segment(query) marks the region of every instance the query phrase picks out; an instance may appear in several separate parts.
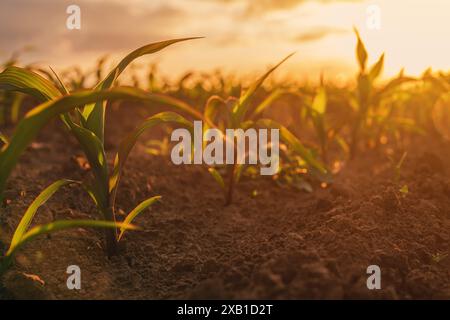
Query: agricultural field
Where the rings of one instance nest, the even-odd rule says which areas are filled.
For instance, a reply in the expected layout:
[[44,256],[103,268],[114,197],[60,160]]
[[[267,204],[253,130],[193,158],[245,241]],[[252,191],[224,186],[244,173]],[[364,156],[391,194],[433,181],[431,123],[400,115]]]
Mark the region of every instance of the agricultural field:
[[[219,72],[204,73],[193,70],[171,81],[161,75],[157,64],[138,64],[175,46],[193,48],[206,39],[194,37],[157,41],[135,48],[116,62],[101,56],[92,71],[75,67],[57,71],[43,64],[22,64],[19,53],[2,62],[0,68],[0,299],[450,299],[450,153],[450,72],[428,69],[419,76],[411,76],[402,70],[394,77],[382,77],[387,53],[373,57],[358,29],[354,28],[353,64],[358,70],[346,84],[337,84],[322,74],[318,82],[287,81],[274,77],[294,55],[282,56],[247,82]],[[238,139],[229,132],[255,132],[255,150],[239,153]],[[68,291],[68,265],[82,269],[82,287]],[[381,288],[369,289],[370,265],[381,269]],[[241,140],[251,149],[250,133]],[[271,134],[262,140],[261,132]]]

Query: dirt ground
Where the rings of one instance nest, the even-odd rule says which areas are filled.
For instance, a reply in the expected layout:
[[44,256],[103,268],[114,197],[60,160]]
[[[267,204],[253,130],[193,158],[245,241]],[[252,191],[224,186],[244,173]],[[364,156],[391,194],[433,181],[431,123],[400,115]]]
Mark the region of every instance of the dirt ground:
[[[393,182],[393,168],[386,156],[375,152],[362,154],[343,168],[332,185],[308,193],[278,186],[269,178],[245,179],[238,185],[233,205],[224,208],[222,193],[205,168],[200,166],[175,166],[166,158],[150,155],[144,152],[143,138],[130,157],[119,190],[118,205],[120,213],[128,212],[140,201],[154,195],[162,195],[163,199],[137,218],[135,223],[144,229],[126,234],[121,254],[108,260],[102,248],[102,232],[98,230],[72,230],[37,239],[18,254],[16,266],[6,275],[0,295],[5,298],[80,299],[134,299],[213,298],[303,299],[381,298],[386,299],[450,298],[450,173],[446,165],[450,160],[450,145],[442,141],[418,138],[408,146],[408,154],[401,171],[401,182],[409,186],[409,193],[403,197]],[[2,240],[8,241],[27,206],[44,187],[60,178],[85,179],[89,174],[75,158],[83,155],[75,142],[57,122],[47,127],[24,155],[10,180],[7,192],[8,205],[1,219]],[[78,187],[68,187],[58,192],[37,214],[35,223],[43,223],[56,219],[95,218],[94,206],[88,196]],[[120,137],[139,122],[123,121],[125,109],[108,113],[107,143],[108,151],[114,150]],[[82,290],[68,290],[66,286],[66,267],[77,264],[82,270]],[[366,286],[366,267],[374,264],[381,267],[382,290],[368,290]],[[30,279],[30,275],[35,275],[46,284]],[[156,130],[145,137],[159,134]],[[142,109],[135,117],[144,115]]]

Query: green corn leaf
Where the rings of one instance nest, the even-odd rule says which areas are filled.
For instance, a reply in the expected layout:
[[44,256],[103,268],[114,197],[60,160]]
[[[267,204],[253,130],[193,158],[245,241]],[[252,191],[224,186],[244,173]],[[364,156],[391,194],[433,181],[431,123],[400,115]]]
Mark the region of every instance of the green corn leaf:
[[22,93],[19,92],[15,94],[12,105],[11,106],[11,122],[14,123],[18,122],[21,106],[25,97],[26,96]]
[[212,95],[207,101],[204,109],[203,118],[206,122],[203,126],[205,132],[209,128],[215,128],[216,126],[215,121],[216,123],[216,116],[221,109],[222,113],[227,116],[228,122],[230,119],[230,111],[227,107],[227,101],[216,95]]
[[274,102],[288,92],[285,90],[279,89],[277,89],[274,91],[259,104],[255,109],[251,117],[254,119],[255,118],[274,103]]
[[1,104],[2,102],[1,96],[2,94],[0,93],[0,126],[3,126],[6,122],[6,117],[5,119],[6,113],[6,106],[3,104]]
[[241,123],[240,128],[246,130],[253,127],[255,122],[252,120],[247,120],[242,122]]
[[119,150],[116,155],[112,174],[109,181],[109,190],[112,195],[111,200],[112,206],[114,207],[118,184],[119,184],[121,173],[129,154],[140,136],[143,132],[157,125],[164,123],[176,123],[188,128],[192,128],[192,123],[180,115],[172,112],[163,112],[148,118],[122,141],[119,146]]
[[58,83],[60,88],[59,89],[62,94],[68,94],[70,93],[68,89],[64,84],[62,80],[56,72],[49,66],[50,69],[54,76],[54,77]]
[[392,129],[396,129],[401,128],[406,131],[414,132],[418,134],[425,135],[426,131],[417,125],[415,120],[413,119],[401,117],[394,117],[388,121],[388,124],[394,128]]
[[236,164],[235,167],[234,174],[234,178],[235,184],[239,183],[240,179],[242,175],[243,170],[245,167],[245,165],[243,164]]
[[280,130],[280,137],[286,144],[290,145],[294,152],[296,152],[307,164],[316,169],[322,173],[328,173],[324,165],[314,157],[310,150],[303,145],[289,130],[280,124],[270,119],[260,119],[257,123],[258,126],[268,128],[274,128]]
[[209,169],[208,167],[208,171],[223,190],[225,190],[225,183],[222,176],[220,174],[215,168],[210,167]]
[[21,240],[29,227],[37,211],[42,205],[46,203],[48,199],[52,197],[54,193],[60,189],[63,186],[77,182],[70,180],[63,179],[57,181],[53,183],[45,189],[39,194],[28,208],[25,213],[16,229],[11,242],[11,247],[15,247]]
[[0,89],[7,90],[16,91],[28,94],[36,98],[42,102],[54,99],[61,96],[60,92],[53,84],[53,83],[36,73],[26,69],[12,66],[4,70],[0,75]]
[[99,138],[92,132],[82,127],[77,125],[72,122],[68,122],[70,127],[88,160],[95,178],[94,182],[96,185],[95,189],[96,191],[97,199],[100,203],[102,208],[107,207],[108,197],[108,191],[109,177],[106,156],[103,145]]
[[324,87],[320,87],[311,104],[311,116],[318,138],[323,149],[327,140],[327,134],[325,124],[325,118],[324,116],[326,111],[327,103],[327,95],[326,91]]
[[[162,198],[161,196],[157,196],[150,198],[142,202],[131,211],[127,216],[124,221],[125,226],[131,224],[132,222],[136,217],[138,215],[143,211],[149,207],[154,203]],[[127,229],[125,228],[127,227],[124,227],[120,228],[120,233],[118,237],[118,241],[120,241],[124,234]]]
[[357,90],[358,88],[358,110],[361,114],[365,114],[369,106],[369,101],[372,91],[373,87],[371,82],[369,78],[366,74],[360,74],[358,77]]
[[364,72],[366,68],[366,62],[367,64],[368,55],[365,46],[360,37],[359,31],[355,28],[354,27],[354,31],[357,37],[357,47],[356,51],[357,57],[361,72]]
[[311,108],[312,110],[320,115],[321,115],[325,114],[327,105],[327,96],[325,88],[321,87],[318,92],[315,96],[312,103]]
[[47,224],[34,227],[24,234],[19,243],[14,246],[10,247],[6,255],[7,257],[11,257],[19,249],[25,244],[29,242],[35,238],[41,235],[52,233],[68,229],[79,228],[124,228],[127,230],[137,230],[137,227],[132,225],[123,223],[119,223],[112,221],[83,220],[82,220],[60,220],[62,221],[57,221]]
[[369,77],[372,82],[377,79],[380,75],[383,69],[384,65],[384,60],[385,54],[383,53],[380,57],[379,59],[371,69],[369,73]]
[[0,141],[5,145],[7,145],[9,143],[9,139],[3,134],[0,132]]
[[403,185],[399,190],[399,192],[403,194],[405,197],[409,192],[409,190],[408,185]]
[[[149,94],[147,100],[149,102],[168,105],[176,110],[185,112],[190,115],[199,120],[204,120],[204,118],[201,112],[200,112],[193,107],[191,106],[187,103],[183,101],[167,95],[155,93],[156,94]],[[205,120],[205,121],[209,122],[206,119]]]
[[0,202],[2,199],[3,193],[7,179],[13,168],[17,162],[19,157],[39,131],[48,121],[54,117],[72,110],[78,106],[103,100],[109,99],[113,100],[124,99],[146,99],[147,95],[142,91],[134,88],[122,87],[101,91],[82,91],[50,101],[44,103],[36,107],[26,114],[24,118],[19,122],[10,140],[10,143],[3,148],[0,154]]
[[346,142],[344,138],[339,135],[338,134],[335,138],[338,145],[343,151],[346,156],[348,156],[350,152],[350,148],[347,142]]
[[87,185],[86,183],[82,183],[82,186],[91,198],[98,209],[100,209],[100,211],[102,211],[101,202],[102,204],[99,194],[99,192],[97,192],[95,186]]
[[[111,71],[105,79],[96,86],[96,90],[103,90],[111,88],[114,82],[130,63],[139,57],[157,52],[169,46],[178,42],[196,39],[200,37],[192,37],[188,38],[176,39],[154,43],[144,46],[135,50],[122,59],[118,65]],[[96,102],[98,103],[86,105],[83,111],[83,115],[86,120],[87,128],[94,132],[99,137],[101,141],[103,141],[104,129],[104,104],[101,102]]]
[[401,86],[406,83],[417,81],[415,78],[403,76],[404,75],[400,75],[400,76],[396,78],[391,80],[382,88],[376,93],[376,99],[380,99],[384,96],[386,96],[390,94]]
[[283,63],[295,53],[292,53],[279,62],[279,63],[270,69],[262,76],[247,89],[247,90],[240,98],[234,106],[232,111],[233,113],[233,117],[234,125],[237,126],[244,118],[248,109],[251,100],[256,92],[261,86],[268,76],[273,72]]
[[[34,72],[37,72],[52,83],[53,84],[55,85],[57,82],[54,76],[50,70],[50,72],[46,69],[38,66],[36,67],[28,67],[27,69]],[[59,87],[58,89],[60,89]]]
[[[61,119],[70,131],[71,130],[76,136],[77,132],[71,129],[75,126],[77,126],[75,122],[72,119],[69,113],[66,113],[61,115]],[[66,95],[70,94],[70,92],[66,86],[64,84],[62,80],[56,72],[50,67],[49,67],[54,77],[59,84],[60,89],[61,93]],[[79,117],[80,121],[82,121],[82,128],[84,124],[85,124],[83,120],[84,120],[79,108],[75,108],[76,111]],[[80,141],[79,137],[76,138]]]

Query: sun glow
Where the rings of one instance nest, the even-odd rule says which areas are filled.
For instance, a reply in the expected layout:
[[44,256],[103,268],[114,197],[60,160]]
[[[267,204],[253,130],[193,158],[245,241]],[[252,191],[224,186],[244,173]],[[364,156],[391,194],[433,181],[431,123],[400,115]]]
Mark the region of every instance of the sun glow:
[[[131,47],[138,47],[142,44],[167,38],[191,36],[205,36],[203,40],[191,45],[173,47],[163,56],[151,57],[167,75],[176,76],[189,70],[208,71],[217,69],[242,76],[252,76],[292,51],[298,52],[279,74],[294,76],[298,79],[317,80],[321,74],[338,81],[344,81],[352,77],[357,68],[354,51],[355,39],[352,28],[357,26],[367,46],[370,62],[374,62],[382,52],[386,52],[385,77],[392,76],[404,67],[408,74],[418,75],[428,68],[449,70],[450,44],[447,40],[450,28],[450,2],[446,0],[382,0],[374,1],[362,0],[322,1],[304,0],[300,1],[198,0],[149,1],[133,0],[129,6],[120,1],[89,0],[79,1],[82,15],[82,25],[80,30],[65,30],[66,8],[62,3],[50,0],[38,5],[33,5],[34,1],[24,0],[31,5],[21,6],[23,21],[19,26],[11,17],[18,10],[14,0],[4,0],[0,14],[0,28],[15,36],[2,37],[2,55],[10,54],[4,49],[15,50],[31,44],[37,49],[24,55],[23,60],[28,63],[43,62],[62,68],[69,66],[76,59],[85,68],[93,66],[97,58],[108,52],[112,60],[121,56]],[[367,8],[371,5],[379,6],[381,15],[380,30],[370,30],[367,26],[368,13]],[[101,12],[102,19],[97,18]]]

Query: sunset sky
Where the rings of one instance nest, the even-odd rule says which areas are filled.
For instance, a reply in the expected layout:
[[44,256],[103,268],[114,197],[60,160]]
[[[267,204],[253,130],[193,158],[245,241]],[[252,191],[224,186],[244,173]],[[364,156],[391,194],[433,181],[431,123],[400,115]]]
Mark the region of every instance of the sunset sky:
[[[315,79],[322,72],[330,78],[345,78],[357,68],[354,56],[355,37],[352,31],[353,25],[358,28],[367,46],[372,63],[382,52],[386,52],[386,75],[394,75],[404,66],[408,74],[418,75],[430,65],[434,69],[450,70],[450,0],[381,0],[377,1],[349,0],[166,0],[77,0],[0,0],[0,59],[6,59],[11,52],[31,44],[35,49],[22,55],[24,62],[39,62],[59,68],[77,64],[86,67],[94,64],[98,57],[110,52],[113,60],[137,47],[154,41],[187,36],[202,36],[206,38],[186,43],[180,43],[153,56],[141,59],[142,63],[158,62],[163,73],[170,75],[177,75],[188,70],[208,71],[220,68],[228,72],[236,72],[243,76],[259,72],[295,50],[296,54],[279,72],[305,79]],[[81,7],[81,30],[67,30],[66,25],[66,7],[72,3]],[[369,30],[366,25],[367,6],[377,4],[381,9],[381,30]]]

